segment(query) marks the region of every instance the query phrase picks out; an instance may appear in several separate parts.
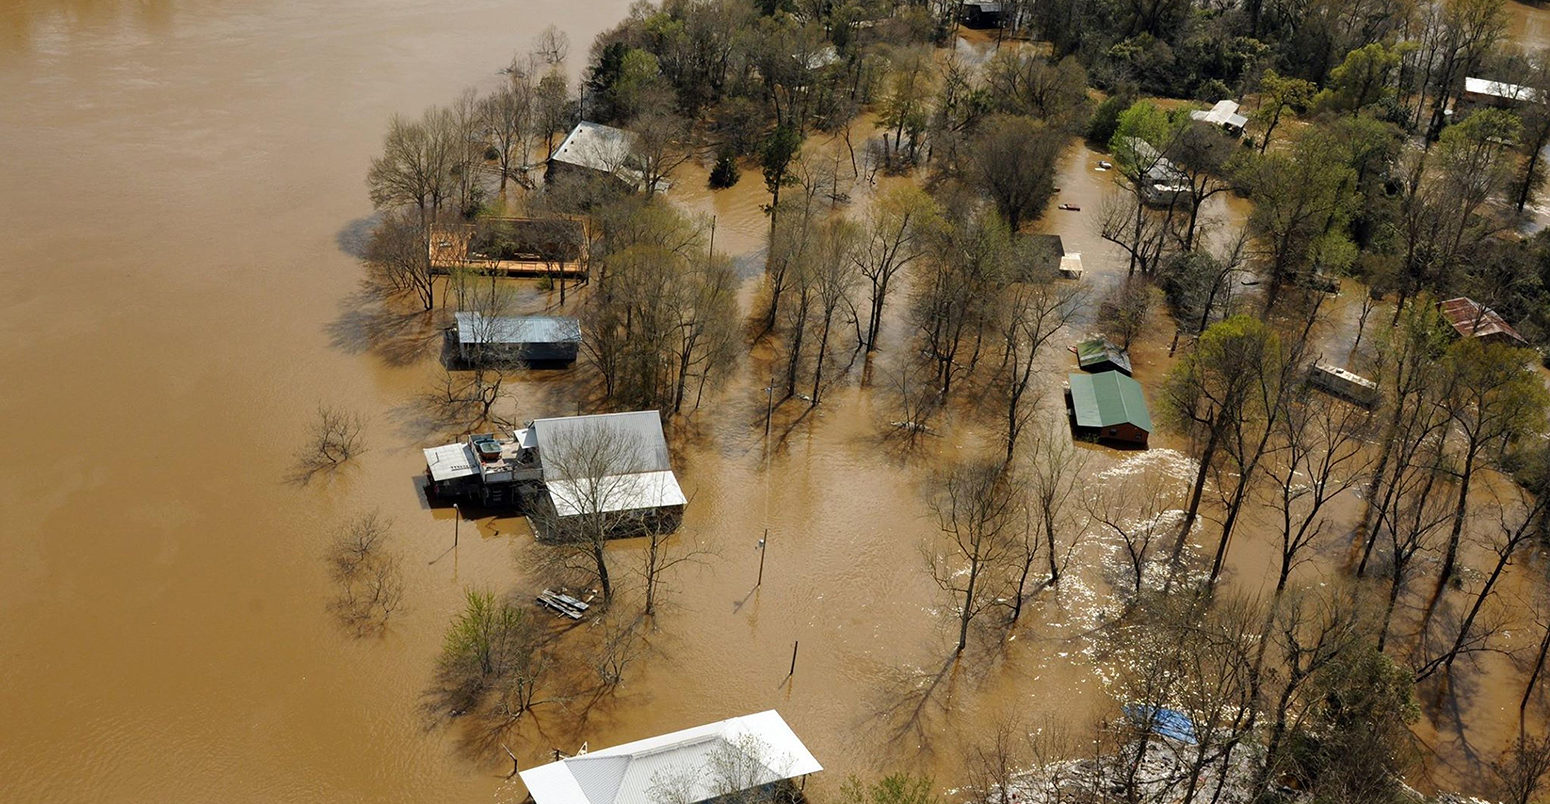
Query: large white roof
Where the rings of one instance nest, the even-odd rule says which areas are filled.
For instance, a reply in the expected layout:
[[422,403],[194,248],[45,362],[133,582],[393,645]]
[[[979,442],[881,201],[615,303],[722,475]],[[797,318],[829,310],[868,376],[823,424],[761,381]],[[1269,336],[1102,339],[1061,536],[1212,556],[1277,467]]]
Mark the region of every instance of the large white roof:
[[[819,771],[823,768],[774,709],[583,754],[523,771],[519,774],[536,804],[653,804],[667,798],[666,790],[685,801],[699,801]],[[725,777],[736,779],[730,785]]]
[[559,516],[564,517],[582,514],[607,513],[686,505],[687,500],[671,470],[607,476],[595,482],[590,479],[566,480],[549,480],[545,484]]
[[1535,88],[1467,76],[1465,80],[1465,91],[1469,93],[1496,97],[1517,101],[1537,101],[1539,92]]
[[1218,101],[1210,110],[1198,110],[1190,112],[1192,119],[1208,122],[1218,126],[1227,125],[1241,129],[1249,122],[1246,117],[1238,113],[1239,104],[1229,99]]
[[552,154],[550,159],[606,173],[621,173],[630,160],[636,141],[636,135],[630,131],[587,121],[580,121]]

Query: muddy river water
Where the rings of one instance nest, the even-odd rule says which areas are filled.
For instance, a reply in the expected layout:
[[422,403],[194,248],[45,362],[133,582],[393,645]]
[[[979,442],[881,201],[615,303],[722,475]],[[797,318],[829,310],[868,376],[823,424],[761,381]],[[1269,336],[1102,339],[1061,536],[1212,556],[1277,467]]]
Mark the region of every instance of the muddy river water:
[[[415,487],[425,438],[406,425],[404,410],[438,371],[433,358],[389,359],[365,347],[355,293],[360,269],[348,249],[371,212],[362,178],[389,116],[445,101],[466,86],[492,86],[498,67],[550,22],[569,34],[575,63],[593,36],[626,12],[625,0],[579,3],[556,0],[140,0],[12,0],[0,9],[0,474],[0,798],[15,800],[518,800],[521,786],[502,779],[510,763],[466,750],[458,730],[429,722],[421,707],[445,624],[468,586],[505,590],[527,584],[531,535],[520,519],[466,521],[454,552],[452,514],[424,508]],[[1005,716],[1051,716],[1079,727],[1111,706],[1075,639],[1102,594],[1102,579],[1079,580],[1035,606],[1005,649],[946,674],[946,604],[925,573],[919,549],[934,530],[922,497],[931,466],[977,445],[971,427],[905,461],[877,438],[882,403],[866,390],[843,386],[770,449],[762,437],[763,393],[746,378],[724,388],[675,456],[691,503],[684,531],[715,554],[678,575],[650,655],[631,669],[620,691],[582,716],[574,703],[544,707],[510,739],[524,766],[588,740],[595,747],[776,706],[829,770],[816,785],[903,761],[952,779],[962,747]],[[331,587],[320,558],[330,530],[350,514],[371,508],[394,518],[393,546],[405,557],[405,610],[382,639],[351,640],[326,613]],[[362,411],[370,450],[338,479],[301,487],[285,479],[318,404]],[[1091,228],[1103,185],[1094,154],[1076,148],[1062,164],[1061,199],[1088,210],[1048,219],[1101,285],[1124,268]],[[713,197],[685,182],[678,203],[719,216],[718,248],[752,260],[766,225],[755,171],[738,188]],[[574,412],[575,399],[519,383],[515,407],[525,418]],[[1137,457],[1097,454],[1096,465],[1178,474],[1189,466],[1161,448]],[[1167,344],[1150,338],[1137,350],[1138,377],[1155,377]],[[1267,567],[1263,550],[1242,548],[1233,571],[1252,580]],[[757,540],[769,529],[764,583],[756,590]],[[793,642],[800,641],[797,674],[786,679]],[[925,686],[935,690],[930,706],[910,706]]]

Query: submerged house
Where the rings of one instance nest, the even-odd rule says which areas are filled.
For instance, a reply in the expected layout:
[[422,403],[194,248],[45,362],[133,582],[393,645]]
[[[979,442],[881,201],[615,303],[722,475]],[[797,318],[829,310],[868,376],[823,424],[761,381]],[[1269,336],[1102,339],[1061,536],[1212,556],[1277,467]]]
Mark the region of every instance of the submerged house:
[[642,175],[636,167],[634,153],[638,138],[633,132],[589,121],[580,121],[549,157],[545,180],[551,183],[568,176],[587,178],[606,177],[617,181],[632,191],[641,189]]
[[782,785],[795,788],[794,780],[823,769],[775,709],[571,756],[519,773],[534,804],[644,804],[667,801],[699,804],[740,801],[751,791],[772,791]]
[[1143,202],[1155,206],[1169,206],[1180,200],[1186,200],[1193,192],[1193,187],[1187,174],[1159,152],[1152,144],[1138,137],[1129,137],[1124,140],[1124,145],[1134,162],[1134,169],[1143,171],[1141,175]]
[[570,317],[524,316],[487,316],[479,312],[460,311],[455,314],[455,326],[448,329],[457,362],[465,366],[497,364],[520,364],[536,368],[569,366],[576,360],[582,339],[579,319]]
[[1119,371],[1129,377],[1132,373],[1132,365],[1127,351],[1104,338],[1095,338],[1077,344],[1074,348],[1077,356],[1079,368],[1085,372],[1093,373],[1109,371]]
[[1001,26],[1003,19],[1003,7],[1001,2],[964,2],[961,7],[961,20],[966,27],[973,28],[995,28]]
[[1444,318],[1460,337],[1472,337],[1485,341],[1520,346],[1526,345],[1526,340],[1495,311],[1466,297],[1457,297],[1439,303],[1439,309]]
[[1140,384],[1119,370],[1094,374],[1072,373],[1068,375],[1067,405],[1072,418],[1075,433],[1101,442],[1109,442],[1146,447],[1153,426]]
[[489,506],[516,506],[532,518],[535,532],[550,538],[556,531],[578,521],[602,522],[612,536],[629,537],[651,530],[668,531],[676,528],[687,500],[672,471],[659,412],[652,410],[534,420],[505,439],[489,434],[471,436],[461,442],[423,450],[427,463],[427,496],[437,500],[468,501]]
[[1505,108],[1509,108],[1528,103],[1536,103],[1542,100],[1538,91],[1531,87],[1467,76],[1461,99],[1468,104]]
[[1342,368],[1327,364],[1315,363],[1309,372],[1309,383],[1331,394],[1365,407],[1371,407],[1379,402],[1378,387],[1375,382]]
[[1245,116],[1239,113],[1239,104],[1234,101],[1225,99],[1217,102],[1210,110],[1197,110],[1190,113],[1192,119],[1214,125],[1233,135],[1240,135],[1248,121]]

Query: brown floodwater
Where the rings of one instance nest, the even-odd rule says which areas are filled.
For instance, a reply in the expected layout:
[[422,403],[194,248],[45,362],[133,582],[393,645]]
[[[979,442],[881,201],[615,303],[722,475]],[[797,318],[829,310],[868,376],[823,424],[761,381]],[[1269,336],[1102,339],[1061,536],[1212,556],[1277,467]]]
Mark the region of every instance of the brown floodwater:
[[[349,252],[371,212],[361,180],[387,119],[498,81],[496,70],[551,21],[569,33],[576,62],[595,33],[623,15],[628,3],[468,0],[432,6],[407,0],[106,1],[20,0],[0,11],[0,184],[6,191],[0,226],[1,327],[0,594],[0,777],[11,800],[516,800],[523,792],[498,754],[468,751],[463,728],[430,721],[421,709],[444,627],[466,588],[532,589],[537,548],[521,519],[464,521],[455,552],[451,512],[425,509],[417,492],[422,447],[443,435],[421,428],[413,400],[437,375],[433,328],[371,313],[356,291],[360,268]],[[714,552],[676,574],[650,650],[611,697],[543,705],[506,737],[525,766],[586,741],[595,747],[776,706],[828,769],[813,784],[831,790],[846,773],[907,766],[956,782],[963,750],[1004,720],[1053,717],[1078,729],[1113,708],[1083,637],[1108,602],[1114,544],[1090,539],[1061,590],[1035,601],[1005,644],[971,646],[970,661],[949,667],[951,610],[925,572],[921,551],[936,530],[923,499],[935,467],[986,446],[987,432],[960,413],[909,456],[878,435],[891,414],[883,395],[856,385],[860,364],[808,415],[795,400],[776,411],[773,438],[763,438],[765,354],[758,348],[677,435],[676,465],[691,502],[681,536]],[[405,576],[405,607],[381,640],[348,637],[325,609],[333,590],[320,560],[331,529],[353,513],[374,508],[393,518]],[[1095,170],[1099,155],[1076,145],[1061,162],[1059,199],[1084,211],[1051,211],[1034,228],[1058,233],[1083,259],[1095,289],[1119,280],[1125,265],[1091,225],[1113,174]],[[704,191],[702,169],[684,169],[671,197],[688,210],[717,216],[717,248],[755,269],[767,224],[757,170],[730,191]],[[336,477],[302,486],[286,480],[317,405],[339,405],[366,415],[368,452]],[[1090,470],[1121,489],[1142,474],[1188,477],[1180,444],[1161,434],[1147,454],[1091,450]],[[517,382],[512,411],[523,418],[574,413],[579,396],[566,377]],[[1268,567],[1268,543],[1249,529],[1231,556],[1233,582],[1254,589]],[[1166,370],[1168,332],[1153,331],[1136,348],[1137,376],[1150,385]],[[626,542],[612,548],[616,569],[627,574],[640,548]],[[1246,209],[1224,198],[1207,212],[1236,225]],[[852,185],[850,206],[859,211],[874,188],[863,180]],[[895,314],[883,337],[896,346],[907,334]],[[763,586],[754,587],[764,531],[769,533]],[[1048,362],[1052,385],[1068,363],[1057,349]],[[555,300],[527,293],[535,310]],[[878,373],[898,355],[885,347]]]

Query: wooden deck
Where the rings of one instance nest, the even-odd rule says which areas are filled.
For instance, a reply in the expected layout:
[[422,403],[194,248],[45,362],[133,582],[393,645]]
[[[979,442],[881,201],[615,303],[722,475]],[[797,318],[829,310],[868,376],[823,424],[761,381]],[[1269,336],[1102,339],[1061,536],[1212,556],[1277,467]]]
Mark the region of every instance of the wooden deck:
[[546,258],[540,254],[525,255],[517,259],[495,259],[470,250],[470,244],[477,230],[472,224],[431,226],[429,251],[431,270],[445,275],[459,269],[468,270],[481,274],[510,277],[557,277],[569,279],[581,279],[587,276],[586,261],[584,255],[572,260]]

